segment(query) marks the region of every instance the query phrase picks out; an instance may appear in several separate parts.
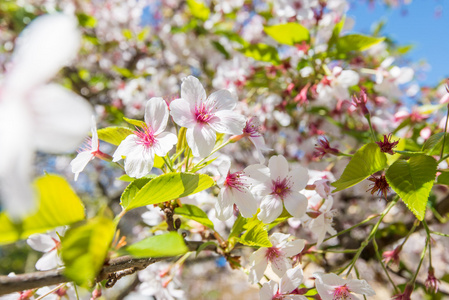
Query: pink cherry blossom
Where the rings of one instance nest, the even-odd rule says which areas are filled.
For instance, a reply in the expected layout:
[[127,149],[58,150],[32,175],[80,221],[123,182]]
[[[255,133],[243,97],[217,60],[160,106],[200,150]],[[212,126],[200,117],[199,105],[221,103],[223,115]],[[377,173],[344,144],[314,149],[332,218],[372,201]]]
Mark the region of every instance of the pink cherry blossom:
[[369,285],[365,280],[353,279],[344,279],[333,273],[326,274],[319,272],[313,274],[316,279],[315,283],[318,293],[323,300],[341,300],[345,299],[350,300],[354,300],[361,299],[357,296],[354,293],[363,295],[368,296],[372,296],[376,294],[375,292]]
[[158,97],[154,97],[147,101],[145,108],[145,124],[143,128],[138,129],[132,134],[126,137],[121,143],[113,155],[113,161],[116,162],[124,157],[125,171],[130,177],[140,178],[148,174],[153,167],[155,155],[163,157],[170,151],[177,142],[177,138],[175,134],[164,131],[167,125],[169,114],[167,105],[163,99]]
[[269,263],[274,273],[281,277],[292,267],[292,261],[290,258],[300,253],[303,249],[305,244],[304,240],[300,239],[288,241],[291,235],[279,233],[273,233],[270,238],[272,246],[267,248],[263,247],[252,253],[250,257],[250,264],[251,266],[249,276],[250,283],[258,283],[261,279]]
[[186,136],[187,142],[195,157],[206,157],[211,153],[214,147],[216,139],[216,132],[237,135],[242,134],[245,124],[245,120],[243,116],[233,111],[237,103],[235,99],[228,90],[220,90],[213,93],[206,99],[206,92],[198,79],[192,76],[189,76],[183,80],[181,87],[181,98],[173,101],[170,105],[171,114],[175,123],[183,127],[187,128]]

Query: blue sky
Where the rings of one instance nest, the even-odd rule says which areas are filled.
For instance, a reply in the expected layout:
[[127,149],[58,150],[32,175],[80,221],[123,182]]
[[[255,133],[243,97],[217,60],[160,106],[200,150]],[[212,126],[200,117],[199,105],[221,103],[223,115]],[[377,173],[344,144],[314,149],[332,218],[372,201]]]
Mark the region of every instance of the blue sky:
[[[420,83],[430,85],[435,85],[442,79],[449,77],[449,1],[445,0],[413,0],[412,3],[401,8],[388,8],[382,4],[378,4],[371,6],[364,1],[353,0],[347,15],[355,19],[355,24],[354,31],[367,34],[371,33],[371,25],[382,19],[387,22],[382,33],[389,36],[402,45],[414,45],[414,48],[409,52],[408,57],[412,62],[418,62],[424,60],[430,65],[429,70],[419,76],[418,79]],[[381,1],[374,1],[378,3]]]

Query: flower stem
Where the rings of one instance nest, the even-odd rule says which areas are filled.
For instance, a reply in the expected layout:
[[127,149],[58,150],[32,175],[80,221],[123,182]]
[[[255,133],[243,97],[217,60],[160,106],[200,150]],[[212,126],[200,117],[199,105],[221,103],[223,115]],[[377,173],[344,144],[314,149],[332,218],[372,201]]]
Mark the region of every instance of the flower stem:
[[368,122],[370,129],[370,130],[372,137],[373,142],[377,142],[375,141],[377,140],[372,126],[371,119],[369,114],[366,114],[365,116]]
[[400,291],[390,276],[388,271],[385,266],[382,260],[382,258],[379,251],[378,245],[375,238],[373,238],[373,244],[376,254],[377,257],[381,265],[381,266],[385,273],[388,279],[393,286],[394,290],[395,290],[395,294],[399,294],[400,292]]
[[449,117],[449,105],[448,103],[447,110],[446,121],[445,126],[443,138],[443,142],[440,156],[440,161],[442,160],[444,151],[446,136],[448,123]]
[[164,159],[165,164],[169,169],[171,172],[175,172],[175,171],[171,165],[170,159],[168,157],[168,153],[166,157],[162,157],[163,161]]
[[216,152],[220,150],[224,147],[230,143],[231,143],[231,139],[228,139],[227,141],[223,143],[219,146],[212,150],[212,151],[209,155],[202,159],[195,165],[192,167],[191,172],[195,172],[199,170],[199,166],[207,159]]
[[449,237],[449,234],[445,234],[440,232],[433,231],[429,232],[432,234],[441,235],[439,236]]

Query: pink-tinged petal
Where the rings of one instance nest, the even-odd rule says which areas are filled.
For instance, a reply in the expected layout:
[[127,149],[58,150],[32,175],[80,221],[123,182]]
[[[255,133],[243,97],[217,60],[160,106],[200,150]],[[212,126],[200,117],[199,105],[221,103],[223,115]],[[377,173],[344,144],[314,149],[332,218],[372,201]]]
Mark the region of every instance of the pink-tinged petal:
[[210,126],[206,125],[198,124],[192,129],[187,129],[186,134],[186,139],[188,144],[192,151],[192,154],[196,157],[201,157],[203,158],[208,156],[212,151],[214,147],[216,139],[216,134],[214,130]]
[[311,231],[317,236],[317,245],[315,246],[319,247],[323,241],[325,237],[326,231],[326,227],[324,217],[324,213],[311,221],[310,226]]
[[301,167],[297,167],[289,172],[287,176],[291,178],[292,183],[291,189],[294,191],[298,191],[298,192],[305,188],[309,179],[308,172],[309,171],[305,168]]
[[95,157],[96,156],[89,151],[84,151],[82,152],[81,152],[72,160],[70,164],[72,168],[72,172],[76,175],[74,179],[76,182],[79,175],[81,171],[82,172],[89,162],[95,158]]
[[297,192],[292,192],[286,196],[283,200],[284,200],[284,205],[286,209],[293,217],[300,218],[304,215],[307,209],[308,202],[306,197],[302,194]]
[[274,273],[280,277],[284,276],[286,273],[288,269],[292,268],[292,263],[291,259],[286,258],[284,255],[280,255],[273,260],[271,262],[271,267]]
[[32,107],[35,124],[34,130],[35,130],[34,136],[37,149],[45,152],[56,153],[72,151],[77,148],[88,132],[91,126],[91,118],[93,111],[89,103],[83,98],[68,90],[56,84],[50,84],[36,89],[30,94],[30,104]]
[[95,116],[92,116],[92,125],[91,129],[92,137],[91,143],[92,141],[91,147],[92,145],[91,149],[94,151],[99,149],[99,141],[98,136],[96,123]]
[[299,265],[292,269],[289,269],[286,273],[281,279],[279,284],[280,288],[279,289],[282,294],[287,294],[291,292],[295,289],[299,287],[299,285],[303,282],[304,276],[303,277],[303,272],[300,266]]
[[58,257],[57,252],[58,251],[54,250],[47,253],[46,253],[37,261],[35,266],[37,270],[44,271],[56,268],[58,265]]
[[191,107],[189,103],[186,100],[182,99],[176,99],[170,103],[170,113],[173,118],[173,121],[178,125],[182,127],[188,128],[192,128],[197,124],[197,120],[195,116],[194,111],[191,110],[194,109],[194,106]]
[[334,286],[342,286],[346,284],[347,282],[348,281],[344,279],[333,273],[330,273],[326,274],[322,274],[320,277],[322,282],[327,285]]
[[222,188],[228,174],[230,170],[231,163],[230,159],[225,159],[218,165],[217,169],[220,175],[220,179],[217,181],[217,185],[221,188]]
[[265,257],[266,249],[267,248],[261,248],[251,254],[250,258],[251,266],[249,274],[249,279],[250,283],[254,284],[258,282],[262,279],[264,273],[268,265],[268,263]]
[[222,89],[211,94],[208,98],[206,102],[207,107],[212,107],[212,113],[215,113],[219,111],[226,110],[233,110],[238,102],[236,100],[228,90]]
[[241,191],[235,189],[231,189],[230,194],[232,194],[231,198],[237,206],[239,210],[243,217],[247,218],[251,218],[255,213],[257,213],[258,204],[256,200],[249,190],[243,187]]
[[282,250],[287,257],[292,257],[298,254],[303,250],[305,245],[305,241],[302,239],[298,239],[291,241],[286,243],[286,244],[283,248],[282,246]]
[[316,281],[315,284],[317,291],[322,300],[334,300],[333,296],[334,292],[334,288],[328,285],[326,285],[318,281]]
[[347,285],[350,291],[354,293],[366,295],[368,296],[372,296],[376,294],[375,292],[371,287],[365,280],[351,279],[348,283]]
[[133,152],[129,153],[124,161],[125,165],[125,172],[130,176],[136,178],[140,178],[150,173],[154,163],[154,152],[152,148],[146,149],[143,147],[136,147]]
[[292,235],[276,232],[271,235],[269,239],[270,239],[270,241],[273,245],[274,246],[278,247],[282,246],[282,247],[288,242],[288,238]]
[[218,111],[214,116],[208,123],[214,130],[221,133],[237,135],[242,134],[246,123],[245,118],[241,115],[229,110],[222,111]]
[[184,78],[182,83],[181,86],[181,98],[185,100],[189,103],[191,107],[195,107],[197,105],[206,101],[206,93],[201,83],[200,82],[196,77],[192,76],[187,76],[189,77]]
[[280,216],[283,210],[283,208],[282,201],[270,195],[268,195],[263,198],[260,209],[260,213],[258,215],[258,219],[262,221],[263,223],[268,224],[272,222],[278,217]]
[[265,158],[263,154],[263,152],[269,151],[273,150],[267,147],[266,146],[264,138],[261,136],[254,136],[256,137],[249,136],[249,140],[253,143],[256,148],[257,152],[258,152],[258,156],[260,164],[262,164],[265,162]]
[[46,234],[33,234],[29,236],[27,240],[27,244],[33,249],[37,251],[43,252],[47,252],[54,248],[56,245],[55,241],[54,241],[50,235]]
[[230,192],[228,188],[224,188],[220,190],[220,193],[218,199],[215,206],[216,210],[216,216],[219,220],[224,221],[228,220],[232,215],[233,213],[233,207],[234,205],[233,198],[229,196]]
[[164,157],[173,147],[177,142],[177,137],[175,134],[167,132],[163,132],[156,137],[156,141],[157,141],[154,145],[154,150],[157,156]]
[[60,68],[71,61],[75,56],[79,48],[81,39],[81,35],[77,28],[77,22],[75,17],[70,16],[58,13],[58,14],[45,15],[37,18],[22,32],[17,40],[12,60],[12,67],[11,71],[8,75],[6,83],[9,87],[27,92],[32,88],[44,83],[56,75]]
[[276,155],[278,156],[272,156],[269,161],[268,166],[270,170],[270,176],[272,180],[275,180],[279,178],[282,179],[286,177],[288,173],[289,168],[288,163],[284,156],[280,155]]
[[263,183],[267,182],[270,178],[270,169],[267,167],[261,164],[255,164],[247,167],[243,170],[244,174],[246,175],[252,180],[253,180],[255,184],[256,182]]
[[154,97],[146,102],[145,107],[145,115],[144,119],[149,128],[153,130],[154,135],[157,135],[164,131],[167,125],[169,114],[168,108],[166,102],[160,97]]
[[277,293],[279,285],[274,281],[271,281],[264,283],[262,287],[259,292],[260,300],[272,300],[274,295]]
[[263,184],[258,184],[251,187],[251,191],[254,193],[252,194],[263,197],[268,195],[272,193],[271,183],[261,183]]
[[116,150],[113,155],[113,162],[116,162],[122,159],[127,156],[128,156],[128,154],[133,152],[136,147],[140,147],[142,146],[137,143],[138,139],[137,135],[132,134],[126,137],[120,144]]

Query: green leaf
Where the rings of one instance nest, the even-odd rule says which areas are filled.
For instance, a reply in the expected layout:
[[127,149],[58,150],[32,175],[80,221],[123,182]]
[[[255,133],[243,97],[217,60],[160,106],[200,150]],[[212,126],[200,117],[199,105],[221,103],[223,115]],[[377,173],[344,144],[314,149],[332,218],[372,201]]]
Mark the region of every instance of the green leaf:
[[176,232],[171,232],[166,234],[152,236],[129,246],[126,249],[132,256],[141,258],[148,257],[165,257],[176,256],[181,255],[189,251],[189,250],[185,244],[183,237]]
[[169,173],[158,176],[146,184],[127,205],[122,207],[128,211],[134,208],[169,201],[194,194],[213,186],[215,183],[211,177],[204,174],[182,173]]
[[356,152],[349,162],[339,180],[332,183],[332,186],[337,187],[333,192],[341,191],[354,185],[360,182],[366,178],[374,173],[379,171],[387,167],[387,159],[385,154],[381,152],[380,147],[374,143],[370,143],[365,145]]
[[310,37],[308,29],[302,25],[298,23],[287,23],[283,24],[269,26],[264,26],[264,30],[268,35],[281,44],[293,46],[303,41],[308,41]]
[[423,220],[430,191],[434,183],[436,173],[437,163],[433,157],[424,155],[410,157],[409,161],[401,160],[396,161],[387,171],[386,176],[387,181],[391,187],[402,199],[407,206],[421,222]]
[[328,49],[331,49],[332,46],[336,44],[339,38],[340,33],[344,25],[345,21],[345,17],[344,17],[334,26],[331,37],[328,42]]
[[364,51],[386,39],[384,37],[380,38],[368,36],[357,34],[352,34],[340,37],[337,42],[337,48],[339,52],[343,53],[351,51]]
[[225,59],[230,59],[230,57],[231,57],[229,53],[221,43],[217,41],[211,41],[212,45],[221,53],[225,56]]
[[198,254],[209,246],[213,246],[217,247],[217,246],[216,242],[212,241],[208,241],[210,242],[206,242],[202,244],[198,247],[196,252],[196,256],[198,256]]
[[128,135],[133,134],[133,131],[128,128],[124,127],[108,127],[100,129],[96,132],[98,133],[98,138],[103,141],[107,142],[114,145],[119,145]]
[[[394,147],[394,152],[401,151],[405,149],[406,143],[405,139],[401,138],[400,139],[393,136],[392,139],[393,141],[398,140],[399,142],[395,148]],[[387,164],[390,165],[400,158],[402,153],[396,153],[393,155],[388,154],[386,155],[387,159]]]
[[146,126],[146,123],[143,121],[139,120],[131,119],[124,117],[122,118],[128,123],[135,126],[142,127],[142,128]]
[[97,21],[94,17],[83,13],[78,13],[77,16],[79,24],[83,27],[89,28],[93,28],[96,26],[97,22]]
[[199,19],[204,21],[208,20],[210,13],[210,9],[202,2],[194,0],[187,0],[187,4],[193,16]]
[[38,209],[34,214],[24,219],[22,223],[13,223],[9,218],[5,212],[0,213],[0,244],[4,244],[14,242],[19,239],[27,238],[30,234],[45,232],[59,226],[70,225],[76,222],[83,220],[85,217],[84,207],[81,201],[64,178],[53,174],[49,174],[40,177],[35,180],[33,185],[37,193]]
[[122,76],[126,78],[131,78],[133,77],[133,73],[128,69],[127,68],[123,68],[116,66],[114,66],[113,65],[112,70],[118,73]]
[[182,205],[184,206],[175,208],[174,213],[177,214],[182,215],[203,225],[209,228],[214,229],[214,225],[205,212],[195,205],[184,204]]
[[449,172],[441,172],[441,173],[437,178],[437,184],[439,184],[448,185],[449,187]]
[[246,231],[240,238],[240,243],[250,246],[271,247],[272,245],[268,237],[267,229],[264,223],[256,218],[251,218],[246,225]]
[[234,237],[238,237],[243,230],[244,230],[244,226],[246,225],[247,221],[248,220],[240,215],[239,215],[234,223],[230,233],[229,236],[229,238]]
[[61,241],[61,257],[65,265],[64,274],[66,277],[80,285],[85,286],[90,286],[104,264],[111,243],[115,232],[115,226],[112,220],[104,217],[96,217],[89,220],[85,224],[69,229]]
[[123,207],[127,207],[132,200],[134,199],[136,195],[145,184],[147,184],[153,178],[140,178],[132,181],[126,188],[122,194],[120,199],[121,201],[120,203]]
[[[441,152],[444,136],[444,132],[440,132],[440,133],[435,134],[428,138],[424,144],[421,151],[429,155],[439,155]],[[449,134],[446,134],[445,147],[445,153],[449,152]]]
[[280,64],[280,60],[278,54],[277,49],[272,46],[265,44],[260,43],[256,44],[253,44],[246,46],[240,50],[243,54],[256,60],[261,61],[268,62],[274,65],[278,65]]

